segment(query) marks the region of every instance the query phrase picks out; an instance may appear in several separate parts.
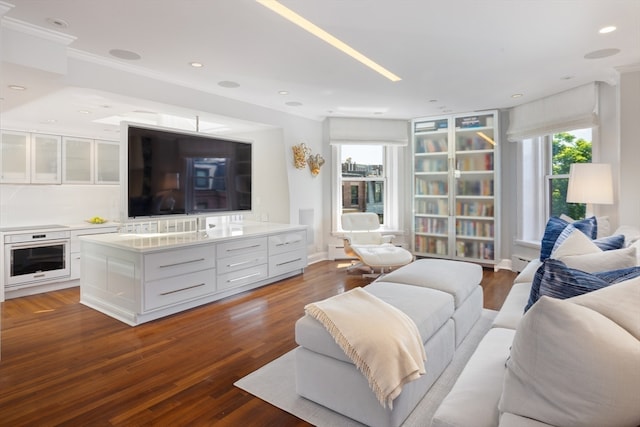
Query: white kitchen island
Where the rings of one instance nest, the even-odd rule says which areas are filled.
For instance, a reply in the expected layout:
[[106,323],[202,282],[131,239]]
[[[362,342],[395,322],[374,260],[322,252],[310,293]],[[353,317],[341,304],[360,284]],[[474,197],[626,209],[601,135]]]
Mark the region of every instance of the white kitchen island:
[[81,251],[82,275],[80,281],[81,303],[133,326],[179,312],[302,273],[307,264],[306,226],[254,222],[228,223],[206,231],[174,233],[134,234],[110,234],[81,237]]

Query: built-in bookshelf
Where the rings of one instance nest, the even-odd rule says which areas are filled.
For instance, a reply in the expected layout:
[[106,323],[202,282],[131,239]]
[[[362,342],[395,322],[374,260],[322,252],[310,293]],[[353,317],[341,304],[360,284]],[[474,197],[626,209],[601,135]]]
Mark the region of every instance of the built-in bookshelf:
[[468,114],[416,119],[412,122],[413,130],[413,250],[416,256],[474,260],[493,265],[497,258],[497,250],[498,186],[497,171],[499,148],[496,110]]

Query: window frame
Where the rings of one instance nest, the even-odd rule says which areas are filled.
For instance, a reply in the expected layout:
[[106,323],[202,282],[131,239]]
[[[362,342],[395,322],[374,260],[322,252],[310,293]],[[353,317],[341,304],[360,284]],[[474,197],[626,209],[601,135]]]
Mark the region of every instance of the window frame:
[[[370,144],[357,144],[360,145],[383,146],[383,173],[381,177],[367,177],[351,179],[347,181],[382,181],[384,186],[383,207],[383,222],[380,229],[388,231],[401,229],[399,210],[399,203],[400,179],[399,172],[401,147],[394,145],[372,143]],[[332,232],[339,234],[344,233],[341,223],[342,205],[342,164],[341,153],[342,145],[355,145],[346,143],[344,144],[332,144],[332,167],[333,171],[332,176]]]
[[[569,178],[569,174],[553,174],[553,135],[560,133],[570,133],[577,130],[573,129],[525,139],[518,142],[517,156],[519,165],[518,172],[518,193],[517,200],[518,206],[517,233],[516,241],[538,245],[543,234],[546,224],[552,213],[551,197],[552,180]],[[525,178],[523,174],[525,158],[532,163],[532,169],[537,172],[537,176],[530,178],[528,183],[524,183]],[[592,163],[595,155],[597,145],[596,128],[591,126],[591,141]],[[532,188],[544,189],[539,191],[526,202],[524,196]],[[533,212],[525,212],[527,207],[532,208]],[[534,221],[528,225],[525,229],[526,221]],[[532,147],[525,147],[525,144],[532,144]]]

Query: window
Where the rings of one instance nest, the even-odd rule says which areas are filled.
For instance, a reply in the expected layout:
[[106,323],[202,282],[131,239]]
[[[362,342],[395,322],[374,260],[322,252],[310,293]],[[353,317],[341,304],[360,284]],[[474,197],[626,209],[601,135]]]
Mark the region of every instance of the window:
[[386,180],[384,162],[384,155],[385,147],[381,145],[372,146],[364,145],[340,145],[342,202],[341,213],[356,212],[375,212],[380,218],[380,223],[384,225],[384,189]]
[[584,217],[586,209],[585,204],[574,204],[566,202],[566,194],[568,186],[569,170],[572,163],[591,162],[592,154],[592,130],[588,128],[579,130],[556,133],[557,134],[525,139],[519,143],[519,182],[518,203],[520,207],[518,236],[521,240],[539,242],[544,230],[545,225],[549,217],[564,214],[576,219]]
[[335,199],[334,228],[337,232],[341,229],[340,218],[343,213],[356,212],[374,212],[379,216],[381,225],[388,229],[395,229],[399,228],[398,219],[398,191],[397,166],[398,148],[386,145],[377,144],[373,145],[357,144],[352,145],[344,144],[333,145],[334,155],[336,162]]
[[551,174],[548,178],[548,212],[549,216],[559,216],[564,213],[574,219],[584,218],[586,211],[586,204],[567,203],[566,199],[569,177],[570,165],[573,163],[591,163],[592,154],[591,129],[584,129],[577,131],[555,134],[552,140]]

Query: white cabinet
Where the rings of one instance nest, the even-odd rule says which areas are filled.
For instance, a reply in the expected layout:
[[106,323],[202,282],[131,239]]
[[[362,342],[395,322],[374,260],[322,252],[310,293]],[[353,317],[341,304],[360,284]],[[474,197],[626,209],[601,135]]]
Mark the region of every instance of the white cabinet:
[[214,293],[216,289],[215,260],[215,245],[209,244],[195,247],[179,249],[144,255],[143,305],[142,310],[147,311],[187,301]]
[[30,144],[30,138],[28,133],[8,131],[3,130],[0,134],[0,149],[1,153],[0,174],[0,182],[5,183],[26,183],[30,182],[30,153],[31,149]]
[[82,251],[81,303],[86,305],[133,326],[172,314],[302,273],[307,264],[306,245],[306,229],[302,226],[270,225],[266,223],[261,223],[249,233],[240,236],[224,233],[227,237],[211,237],[202,232],[176,233],[181,239],[166,239],[159,237],[148,237],[146,242],[143,234],[133,239],[127,235],[86,236],[82,238]]
[[70,237],[70,280],[76,280],[80,279],[81,275],[80,236],[109,233],[116,233],[118,230],[118,226],[114,225],[93,226],[86,228],[75,228],[71,230]]
[[299,231],[295,232],[277,234],[269,236],[269,276],[273,277],[288,273],[288,272],[303,268],[307,265],[307,261],[305,248],[306,244],[306,231]]
[[31,183],[61,184],[61,137],[52,135],[31,134]]
[[231,241],[218,244],[217,252],[218,258],[217,262],[218,268],[218,285],[219,289],[228,289],[242,286],[268,278],[268,241],[267,237],[251,238]]
[[63,137],[62,156],[63,172],[62,183],[85,184],[92,184],[94,172],[93,151],[94,147],[93,140],[83,138]]
[[498,168],[499,162],[499,136],[497,111],[484,111],[459,115],[414,119],[413,124],[413,248],[415,255],[469,260],[489,264],[495,263],[499,256],[498,220],[499,192]]
[[0,135],[0,149],[1,153],[0,178],[0,183],[14,183],[59,184],[61,180],[61,137],[58,136],[9,131],[2,131]]
[[94,168],[95,172],[94,183],[99,184],[119,184],[119,150],[120,144],[116,142],[101,141],[95,140],[95,163]]
[[101,141],[91,139],[2,130],[0,134],[0,183],[31,184],[119,184],[119,142]]

